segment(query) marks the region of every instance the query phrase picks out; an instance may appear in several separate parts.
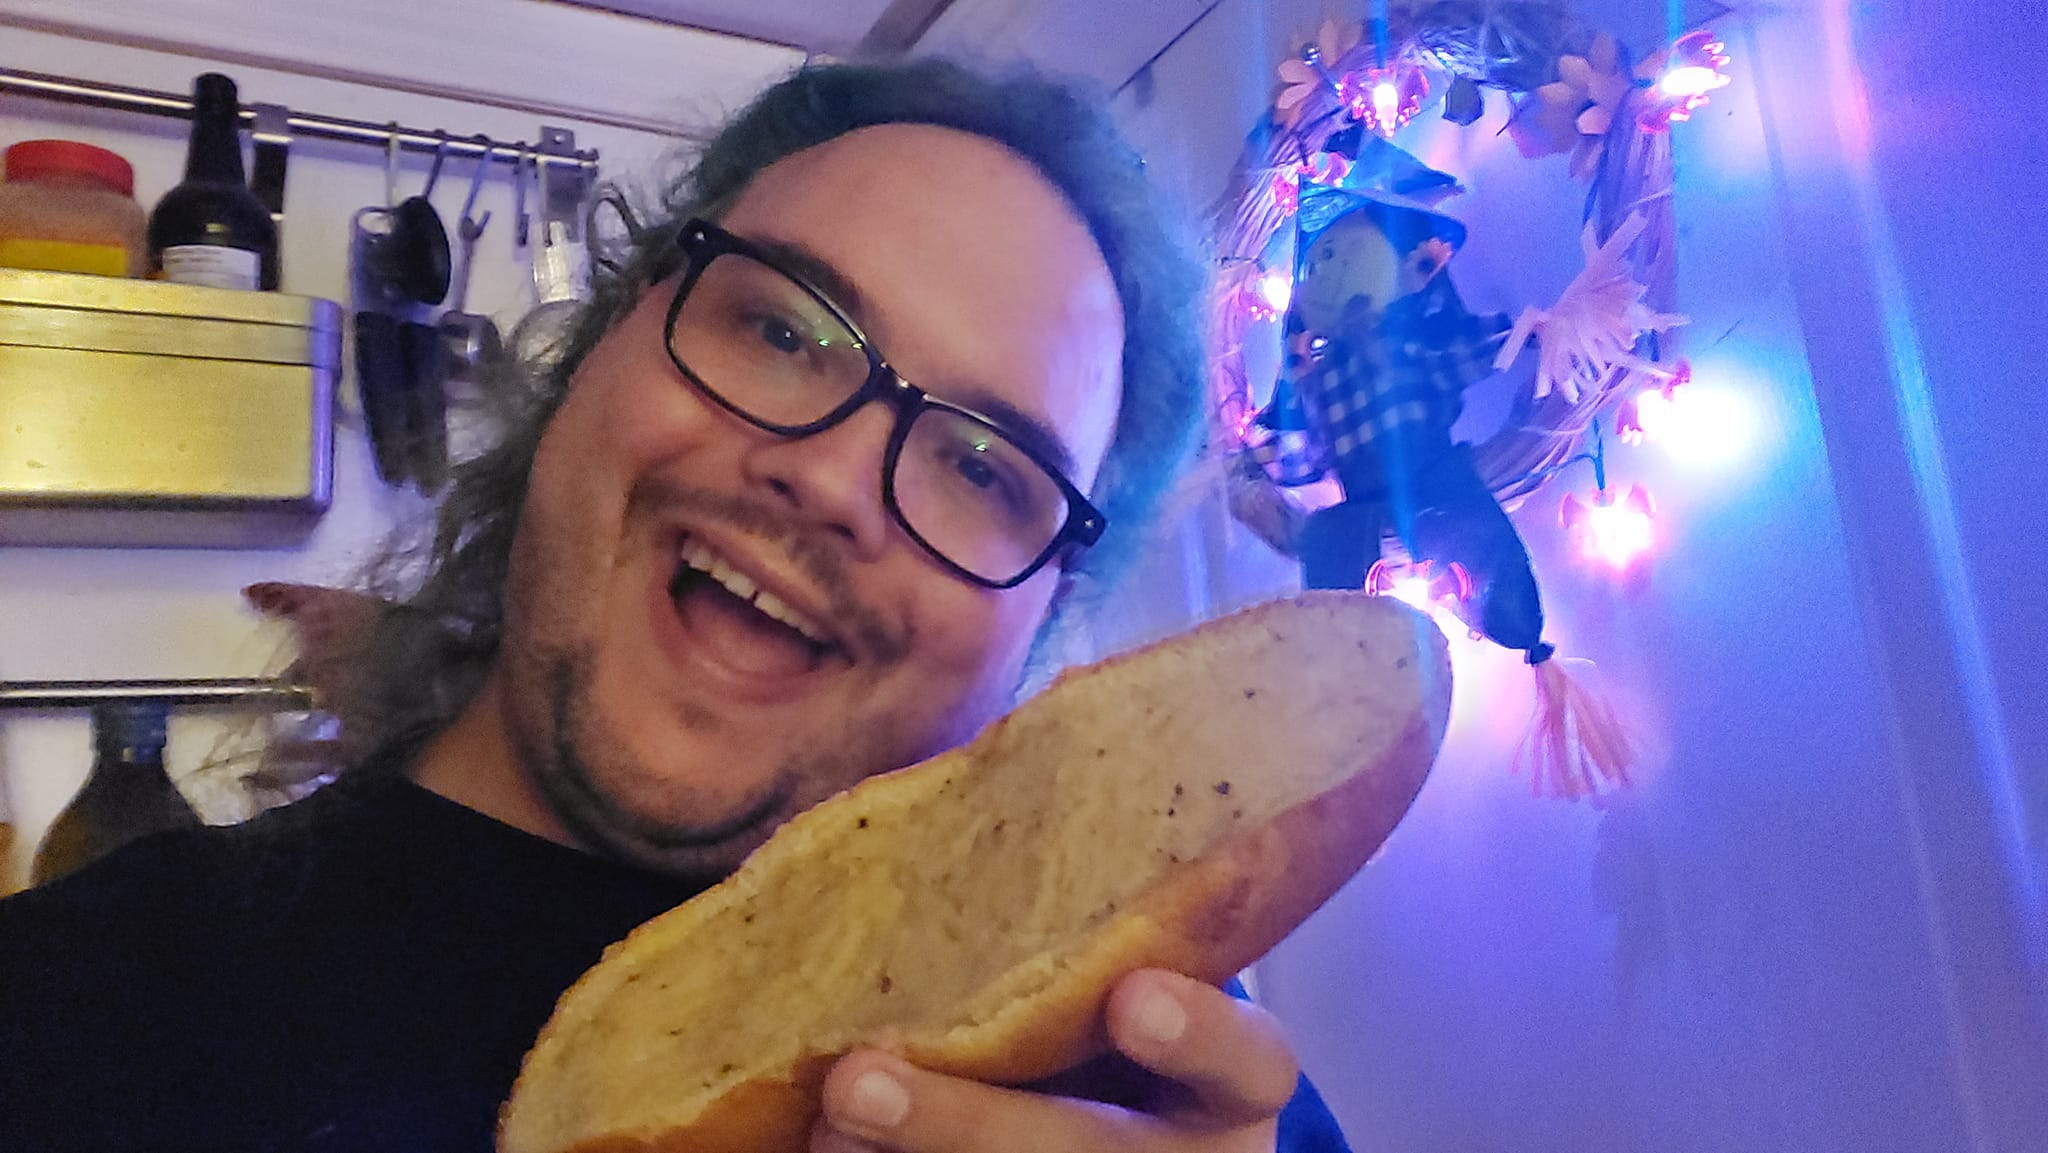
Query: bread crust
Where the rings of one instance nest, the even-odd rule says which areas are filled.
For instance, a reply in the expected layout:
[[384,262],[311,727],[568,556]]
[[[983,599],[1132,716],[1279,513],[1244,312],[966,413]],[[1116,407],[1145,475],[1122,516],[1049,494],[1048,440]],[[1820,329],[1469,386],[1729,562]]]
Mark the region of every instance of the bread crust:
[[[909,1028],[865,1036],[927,1069],[993,1083],[1026,1084],[1075,1066],[1107,1051],[1102,1008],[1116,981],[1135,969],[1160,966],[1218,985],[1271,949],[1376,854],[1425,781],[1448,717],[1448,651],[1436,626],[1394,601],[1340,593],[1313,593],[1245,611],[1154,646],[1064,674],[1054,686],[963,748],[910,768],[872,779],[790,821],[726,883],[635,931],[566,994],[529,1056],[501,1119],[500,1148],[506,1153],[654,1150],[695,1153],[804,1149],[818,1112],[822,1078],[847,1045],[801,1045],[793,1058],[749,1069],[733,1084],[705,1088],[686,1124],[638,1129],[599,1125],[569,1141],[546,1141],[547,1124],[533,1117],[577,1083],[564,1073],[602,1041],[586,1040],[610,1014],[654,1011],[626,989],[637,966],[681,948],[731,907],[843,838],[848,825],[929,804],[959,777],[1020,756],[1019,746],[1068,741],[1067,757],[1088,746],[1109,765],[1145,757],[1147,737],[1181,713],[1268,692],[1281,723],[1303,724],[1302,711],[1349,701],[1369,715],[1324,717],[1330,726],[1355,725],[1364,756],[1333,771],[1335,783],[1261,820],[1236,827],[1189,860],[1178,860],[1055,953],[996,975],[972,999],[987,1008],[948,1028]],[[1353,686],[1322,683],[1322,664],[1273,661],[1269,647],[1321,657],[1330,646],[1355,642],[1359,651],[1338,667],[1351,676],[1375,669],[1385,681]],[[1245,652],[1280,667],[1259,672],[1277,683],[1241,687],[1200,658]],[[1156,680],[1165,715],[1119,717],[1106,692],[1146,688]],[[1239,746],[1198,749],[1219,767],[1266,744],[1291,748],[1290,740],[1242,731]],[[1107,757],[1106,741],[1122,741],[1121,757]],[[1309,696],[1288,712],[1295,689]]]

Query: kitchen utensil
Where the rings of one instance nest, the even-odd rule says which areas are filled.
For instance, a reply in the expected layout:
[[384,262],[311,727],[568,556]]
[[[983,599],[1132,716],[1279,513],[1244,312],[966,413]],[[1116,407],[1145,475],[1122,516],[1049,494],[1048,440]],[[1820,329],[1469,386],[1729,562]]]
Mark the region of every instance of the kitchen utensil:
[[424,495],[436,495],[446,484],[449,472],[446,403],[447,362],[441,331],[434,325],[407,321],[399,327],[412,387],[407,390],[405,414],[407,470],[417,489]]
[[384,254],[388,275],[406,296],[425,305],[440,305],[447,296],[451,278],[451,253],[446,229],[431,200],[448,149],[445,139],[437,148],[424,191],[391,207],[391,228]]
[[355,321],[358,388],[379,477],[394,487],[410,482],[423,494],[432,495],[445,485],[448,473],[444,360],[440,334],[434,325],[401,320],[379,310],[358,311]]
[[286,177],[293,138],[289,122],[289,110],[278,104],[257,103],[246,106],[254,116],[253,145],[253,164],[250,177],[251,189],[269,212],[278,235],[277,252],[262,272],[262,289],[276,290],[281,280]]
[[591,264],[584,215],[592,184],[589,174],[575,159],[574,133],[562,128],[543,126],[541,147],[533,158],[533,191],[537,209],[532,215],[531,245],[522,249],[532,263],[532,276],[538,303],[515,326],[510,338],[515,356],[539,364],[554,360],[564,349],[567,332],[592,292]]
[[386,205],[361,208],[352,219],[352,292],[357,311],[355,323],[357,378],[362,407],[379,477],[394,487],[411,481],[425,495],[443,487],[448,474],[445,385],[447,370],[439,327],[432,322],[431,305],[445,297],[450,283],[447,235],[430,200],[447,148],[444,140],[422,193],[401,202],[396,202],[398,142],[395,134],[387,153]]
[[491,317],[466,311],[466,300],[478,242],[488,226],[492,215],[488,210],[480,217],[474,216],[474,207],[480,191],[488,175],[491,162],[488,137],[477,137],[486,150],[479,160],[457,226],[457,235],[461,258],[447,309],[438,322],[446,351],[445,365],[448,378],[465,378],[483,364],[496,358],[502,353],[503,341],[501,333]]
[[358,392],[378,475],[385,483],[394,487],[404,485],[410,474],[406,445],[410,403],[406,395],[412,383],[407,366],[404,344],[399,332],[402,322],[385,313],[364,308],[355,314],[355,352]]

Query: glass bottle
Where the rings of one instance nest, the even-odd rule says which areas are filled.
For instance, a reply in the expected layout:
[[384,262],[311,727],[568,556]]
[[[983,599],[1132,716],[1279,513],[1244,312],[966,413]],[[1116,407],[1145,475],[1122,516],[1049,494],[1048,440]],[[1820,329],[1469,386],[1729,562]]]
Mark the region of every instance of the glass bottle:
[[4,774],[0,774],[0,898],[10,895],[20,887],[16,884],[13,858],[13,849],[16,837]]
[[164,770],[168,706],[161,703],[128,701],[100,704],[92,712],[97,759],[84,785],[51,825],[36,852],[32,872],[32,883],[41,884],[76,870],[134,840],[161,830],[196,827],[203,823]]
[[184,179],[160,200],[149,218],[149,242],[153,268],[172,282],[251,290],[276,287],[277,232],[268,210],[247,186],[241,148],[239,94],[232,79],[211,72],[195,81],[193,120]]

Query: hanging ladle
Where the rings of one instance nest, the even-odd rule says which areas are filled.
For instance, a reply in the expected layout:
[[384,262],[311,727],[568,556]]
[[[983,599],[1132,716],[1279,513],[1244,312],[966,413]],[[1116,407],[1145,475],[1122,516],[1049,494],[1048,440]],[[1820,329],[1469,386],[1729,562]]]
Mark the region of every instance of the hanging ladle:
[[387,169],[388,232],[378,247],[378,263],[384,279],[405,298],[423,305],[439,305],[447,297],[452,275],[451,249],[447,230],[430,200],[447,154],[447,142],[444,138],[437,147],[426,185],[421,193],[399,202],[396,197],[396,167],[397,133],[393,132],[392,154]]

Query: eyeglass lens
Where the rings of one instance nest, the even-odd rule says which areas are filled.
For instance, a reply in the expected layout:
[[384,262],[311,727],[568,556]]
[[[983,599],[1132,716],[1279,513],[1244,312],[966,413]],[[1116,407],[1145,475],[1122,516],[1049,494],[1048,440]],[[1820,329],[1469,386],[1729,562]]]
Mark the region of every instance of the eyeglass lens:
[[[705,265],[683,299],[669,336],[673,355],[710,391],[756,421],[790,432],[828,417],[866,384],[872,367],[868,354],[845,323],[806,288],[775,269],[740,253],[721,253]],[[932,550],[981,579],[1001,584],[1028,568],[1059,534],[1070,512],[1063,487],[1039,463],[993,425],[934,401],[926,403],[899,437],[883,484],[905,526]]]

